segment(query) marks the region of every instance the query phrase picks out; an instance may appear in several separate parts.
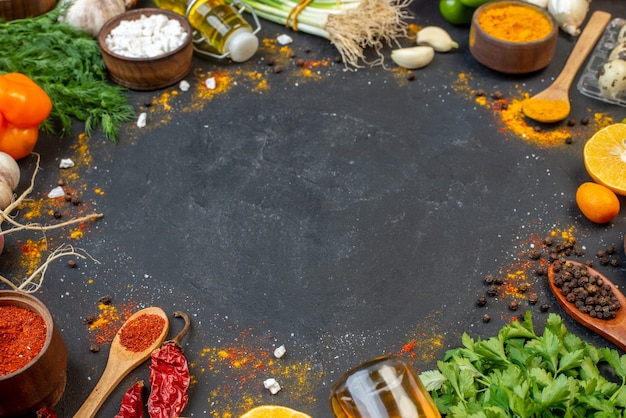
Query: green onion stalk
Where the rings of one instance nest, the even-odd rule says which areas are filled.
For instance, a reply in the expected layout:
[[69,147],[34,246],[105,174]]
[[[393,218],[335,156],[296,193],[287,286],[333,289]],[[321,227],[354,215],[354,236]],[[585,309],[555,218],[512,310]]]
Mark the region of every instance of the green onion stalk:
[[[244,0],[260,18],[290,27],[295,30],[327,39],[335,45],[346,65],[356,67],[362,67],[361,61],[370,65],[382,65],[384,60],[382,51],[385,45],[399,45],[399,39],[408,37],[408,26],[407,21],[411,16],[407,9],[412,0],[303,0],[299,2],[290,0]],[[377,58],[369,63],[364,52],[369,48],[376,50]]]

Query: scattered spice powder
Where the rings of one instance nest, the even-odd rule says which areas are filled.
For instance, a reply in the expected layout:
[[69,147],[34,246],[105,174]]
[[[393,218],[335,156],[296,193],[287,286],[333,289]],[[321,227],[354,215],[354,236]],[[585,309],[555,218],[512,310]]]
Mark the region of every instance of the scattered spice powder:
[[120,342],[124,347],[133,352],[140,352],[145,350],[152,345],[162,332],[166,321],[160,315],[154,314],[142,314],[128,322],[121,328],[120,337]]
[[128,304],[119,308],[114,305],[101,302],[98,302],[98,308],[99,312],[94,321],[87,325],[91,335],[91,341],[98,344],[110,343],[113,339],[120,328],[128,319],[136,309],[135,304]]
[[208,401],[211,407],[209,415],[214,417],[227,418],[239,416],[253,406],[266,402],[267,390],[263,388],[263,381],[269,377],[275,378],[280,384],[283,391],[288,392],[291,400],[304,404],[317,402],[313,392],[322,384],[323,372],[320,368],[314,367],[314,362],[309,359],[296,359],[295,357],[276,359],[273,354],[276,342],[268,335],[256,336],[251,328],[239,333],[235,345],[207,347],[200,352],[201,362],[190,362],[190,368],[196,376],[207,372],[213,376],[210,380],[220,379],[219,387],[213,390]]
[[[594,133],[613,122],[613,118],[605,114],[599,113],[593,114],[593,122],[586,124],[582,123],[576,126],[571,126],[566,123],[554,125],[530,124],[522,111],[522,102],[531,96],[528,92],[518,91],[513,98],[507,98],[500,94],[495,97],[490,97],[483,92],[472,87],[472,75],[464,72],[458,74],[457,78],[453,84],[453,89],[458,93],[466,95],[477,104],[491,110],[496,118],[497,122],[501,125],[500,132],[506,135],[514,135],[518,138],[535,144],[543,148],[564,145],[571,142],[573,136],[587,138]],[[592,111],[588,109],[589,114]]]
[[0,305],[0,377],[14,372],[24,367],[34,358],[38,355],[44,346],[47,334],[47,328],[44,319],[37,313],[26,308],[12,305]]

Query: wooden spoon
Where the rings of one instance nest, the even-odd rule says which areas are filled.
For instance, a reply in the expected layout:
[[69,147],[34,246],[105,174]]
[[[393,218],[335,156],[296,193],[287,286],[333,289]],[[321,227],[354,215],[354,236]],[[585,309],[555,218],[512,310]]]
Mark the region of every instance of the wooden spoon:
[[[569,89],[578,70],[600,37],[612,17],[609,13],[601,11],[595,11],[592,15],[565,64],[560,74],[549,87],[522,103],[522,111],[529,118],[542,123],[553,123],[566,119],[570,112]],[[541,111],[547,107],[551,110],[548,112]]]
[[[584,326],[609,340],[625,352],[626,350],[626,298],[615,286],[612,282],[599,272],[591,268],[587,267],[590,274],[597,275],[602,278],[605,283],[610,286],[621,306],[616,312],[616,316],[612,319],[607,320],[594,318],[585,313],[579,311],[573,303],[567,301],[561,290],[554,283],[555,276],[554,265],[551,265],[548,271],[548,281],[551,290],[560,305],[571,317]],[[571,260],[567,260],[568,263],[580,266],[584,264]]]
[[[105,400],[127,374],[150,357],[151,353],[162,344],[165,339],[169,329],[169,321],[167,315],[162,309],[155,307],[149,307],[134,313],[118,331],[111,344],[108,360],[104,371],[98,383],[89,396],[75,415],[74,418],[93,418]],[[143,314],[154,315],[160,315],[165,321],[162,332],[150,346],[144,350],[139,352],[135,352],[127,349],[121,344],[120,339],[121,332],[124,327],[129,322]]]

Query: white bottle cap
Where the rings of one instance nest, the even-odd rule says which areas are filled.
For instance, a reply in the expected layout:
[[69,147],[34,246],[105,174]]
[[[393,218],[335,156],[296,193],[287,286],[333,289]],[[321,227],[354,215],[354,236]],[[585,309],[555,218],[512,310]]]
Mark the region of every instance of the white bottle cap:
[[258,38],[247,28],[239,28],[229,36],[225,43],[225,51],[229,52],[231,59],[236,62],[244,62],[251,58],[257,51],[259,44]]

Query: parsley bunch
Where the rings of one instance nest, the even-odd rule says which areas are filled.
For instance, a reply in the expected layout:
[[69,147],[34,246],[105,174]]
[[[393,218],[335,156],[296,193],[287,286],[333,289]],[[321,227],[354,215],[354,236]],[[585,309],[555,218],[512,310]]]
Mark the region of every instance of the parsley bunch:
[[[421,373],[420,378],[433,397],[441,413],[450,417],[484,418],[529,417],[591,417],[604,418],[623,417],[626,410],[626,355],[621,355],[614,349],[598,348],[568,332],[561,317],[550,313],[542,335],[538,337],[533,328],[531,313],[527,311],[523,322],[515,321],[504,326],[495,338],[473,340],[466,332],[462,337],[463,347],[449,350],[442,361],[437,362],[438,369]],[[617,384],[601,375],[598,363],[607,363],[621,382]]]
[[121,124],[134,118],[135,114],[125,95],[126,90],[109,82],[98,42],[85,32],[58,21],[63,6],[58,5],[54,10],[40,16],[10,21],[0,21],[0,73],[19,72],[28,76],[40,85],[51,98],[53,105],[50,117],[41,127],[50,133],[56,131],[50,120],[59,121],[62,135],[71,129],[73,119],[85,122],[85,133],[89,136],[94,128],[100,128],[108,139],[115,140]]

